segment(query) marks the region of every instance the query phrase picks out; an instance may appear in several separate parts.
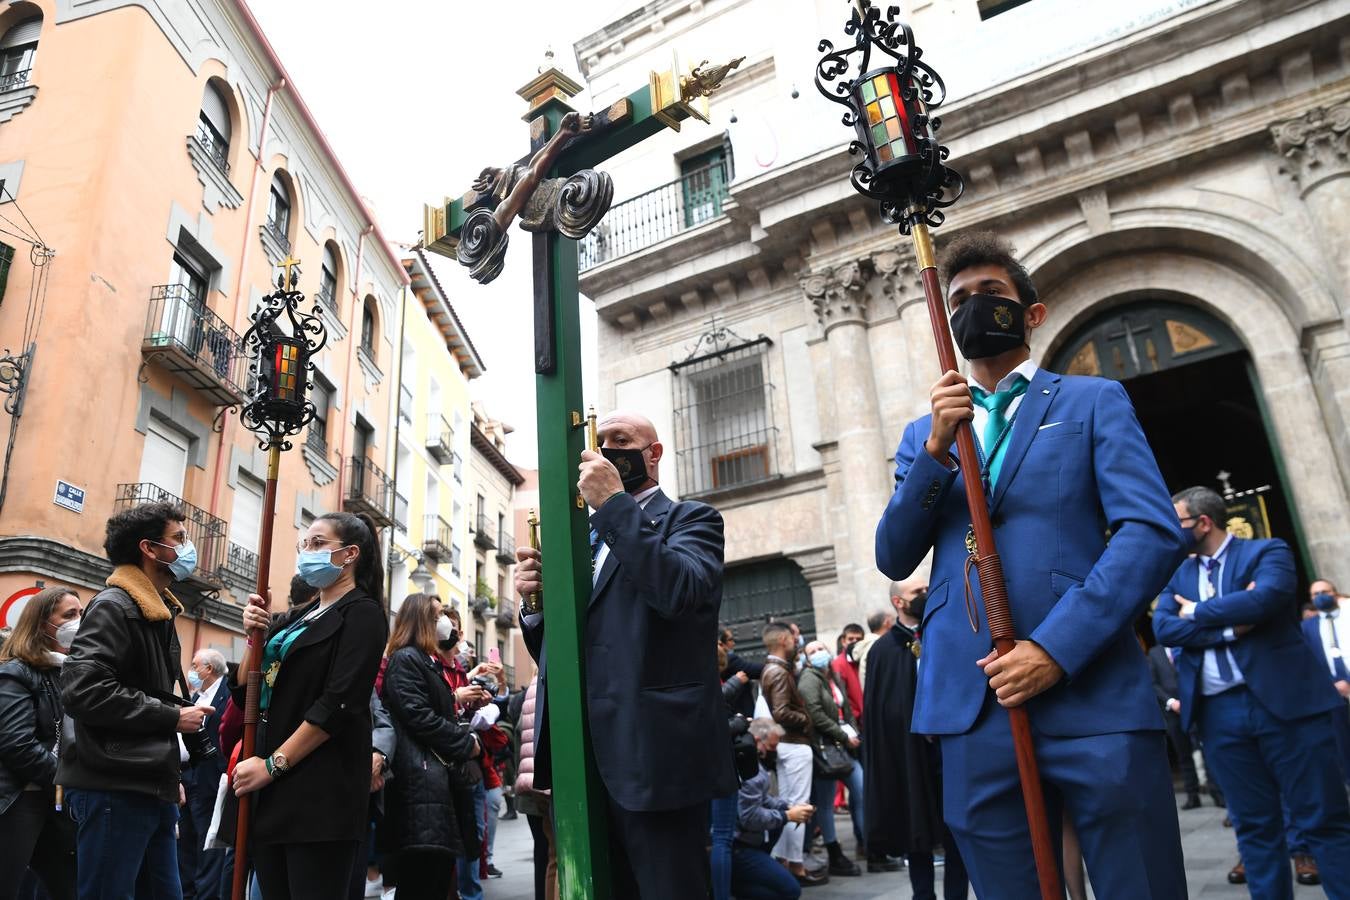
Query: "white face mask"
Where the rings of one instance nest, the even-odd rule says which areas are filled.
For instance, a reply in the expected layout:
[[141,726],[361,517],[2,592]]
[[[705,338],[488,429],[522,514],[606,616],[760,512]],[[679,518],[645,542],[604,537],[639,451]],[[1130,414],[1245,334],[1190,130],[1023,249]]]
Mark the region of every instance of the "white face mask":
[[71,647],[79,629],[80,623],[80,619],[75,619],[65,622],[55,630],[55,642],[61,647],[67,649]]
[[453,624],[447,616],[439,616],[436,622],[436,633],[438,641],[445,641],[450,639],[454,631]]

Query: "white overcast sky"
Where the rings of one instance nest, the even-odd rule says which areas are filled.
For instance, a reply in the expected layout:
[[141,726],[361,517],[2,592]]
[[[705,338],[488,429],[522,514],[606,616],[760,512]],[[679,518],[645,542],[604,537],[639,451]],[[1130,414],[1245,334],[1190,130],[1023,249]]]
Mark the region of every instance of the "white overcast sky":
[[[640,5],[640,0],[473,2],[466,0],[385,0],[378,4],[308,0],[250,0],[250,6],[352,179],[369,204],[387,238],[412,243],[420,230],[422,204],[462,193],[484,166],[511,162],[528,150],[524,102],[514,92],[535,75],[546,50],[551,47],[561,68],[577,78],[573,41]],[[471,386],[490,414],[518,429],[507,442],[510,458],[530,468],[536,464],[529,236],[515,229],[505,270],[495,283],[485,287],[472,282],[458,264],[435,257],[440,278],[488,369]],[[590,301],[582,300],[584,353],[594,353],[594,314]]]

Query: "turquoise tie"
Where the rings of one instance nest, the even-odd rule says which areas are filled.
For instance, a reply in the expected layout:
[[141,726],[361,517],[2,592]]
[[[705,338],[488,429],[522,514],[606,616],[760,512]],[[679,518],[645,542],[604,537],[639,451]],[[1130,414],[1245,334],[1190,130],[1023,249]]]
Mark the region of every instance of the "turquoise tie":
[[990,489],[996,484],[1008,443],[1005,431],[1010,427],[1006,413],[1013,400],[1026,392],[1030,382],[1018,374],[1009,390],[990,393],[977,386],[972,386],[971,390],[974,401],[988,411],[988,417],[981,440],[982,447],[987,455],[986,461]]

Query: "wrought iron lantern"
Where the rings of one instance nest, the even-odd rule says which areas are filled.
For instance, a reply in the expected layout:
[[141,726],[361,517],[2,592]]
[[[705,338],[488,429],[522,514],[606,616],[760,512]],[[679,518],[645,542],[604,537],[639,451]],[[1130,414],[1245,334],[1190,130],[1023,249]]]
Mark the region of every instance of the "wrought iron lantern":
[[243,409],[242,418],[246,427],[258,434],[264,449],[277,443],[283,451],[292,447],[286,437],[299,433],[316,415],[315,405],[308,399],[313,368],[312,359],[326,344],[327,336],[317,299],[310,314],[298,309],[305,296],[294,289],[296,261],[288,259],[278,280],[278,291],[264,298],[261,306],[252,316],[253,323],[242,338],[250,361],[250,400]]
[[850,143],[849,153],[863,156],[850,173],[854,189],[880,202],[883,219],[907,232],[910,221],[917,218],[935,227],[943,222],[942,208],[952,205],[964,190],[960,176],[944,164],[949,151],[936,140],[941,119],[931,113],[945,100],[945,85],[935,71],[921,60],[922,52],[915,43],[911,29],[897,18],[900,8],[891,6],[883,19],[881,11],[864,0],[859,0],[844,30],[854,43],[837,50],[830,40],[821,40],[818,49],[825,54],[818,62],[815,83],[822,96],[848,107],[842,122],[854,129],[858,138]]

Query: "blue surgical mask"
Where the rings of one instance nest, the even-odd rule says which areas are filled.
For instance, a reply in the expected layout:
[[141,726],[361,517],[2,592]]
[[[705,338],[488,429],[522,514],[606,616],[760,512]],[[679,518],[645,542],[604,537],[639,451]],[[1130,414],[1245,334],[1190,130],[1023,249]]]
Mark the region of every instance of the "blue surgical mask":
[[194,670],[190,670],[187,675],[187,679],[189,686],[193,692],[198,692],[202,689],[203,681],[200,675]]
[[190,539],[179,545],[171,545],[155,542],[160,546],[169,547],[175,551],[175,559],[166,564],[176,581],[184,581],[194,573],[197,565],[197,550]]
[[297,574],[311,587],[322,589],[331,585],[342,575],[342,567],[334,564],[331,558],[333,551],[320,549],[300,551],[297,563]]
[[810,654],[809,661],[811,666],[817,669],[824,669],[828,667],[831,661],[831,657],[828,651],[820,650]]
[[1334,594],[1327,592],[1320,592],[1313,597],[1313,604],[1318,611],[1325,612],[1330,612],[1338,609],[1338,601]]

